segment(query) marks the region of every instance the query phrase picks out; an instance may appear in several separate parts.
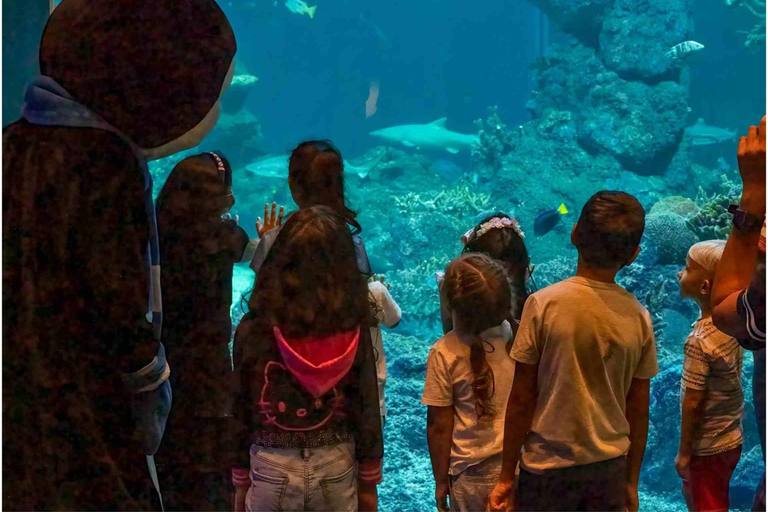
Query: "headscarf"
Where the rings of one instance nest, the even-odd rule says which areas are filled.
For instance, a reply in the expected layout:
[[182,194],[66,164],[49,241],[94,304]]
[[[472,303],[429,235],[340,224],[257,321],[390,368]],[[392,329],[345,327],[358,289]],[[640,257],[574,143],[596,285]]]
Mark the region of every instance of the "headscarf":
[[224,81],[236,52],[234,33],[226,17],[214,0],[65,0],[53,11],[43,34],[40,52],[40,73],[53,79],[77,100],[119,130],[137,146],[146,149],[162,146],[188,132],[203,120],[219,98]]

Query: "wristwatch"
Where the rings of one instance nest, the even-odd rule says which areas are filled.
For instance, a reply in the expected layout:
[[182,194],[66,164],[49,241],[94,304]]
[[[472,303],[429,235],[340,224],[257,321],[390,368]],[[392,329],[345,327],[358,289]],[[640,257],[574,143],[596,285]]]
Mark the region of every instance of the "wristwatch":
[[757,232],[761,230],[765,219],[765,215],[757,216],[751,214],[739,208],[739,205],[735,204],[731,204],[728,208],[728,212],[733,215],[733,224],[736,229],[743,232]]

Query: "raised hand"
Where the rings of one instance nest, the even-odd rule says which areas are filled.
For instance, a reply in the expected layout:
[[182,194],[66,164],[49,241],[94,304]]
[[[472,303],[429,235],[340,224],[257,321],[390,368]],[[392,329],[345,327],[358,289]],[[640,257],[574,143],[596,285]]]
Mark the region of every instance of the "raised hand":
[[260,238],[268,231],[282,224],[282,222],[284,211],[284,207],[280,206],[278,214],[277,209],[277,203],[273,202],[271,206],[271,212],[269,203],[265,203],[264,216],[264,220],[262,225],[262,218],[258,217],[256,225],[257,233]]
[[[766,161],[766,119],[764,115],[759,126],[750,126],[746,137],[740,137],[738,148],[738,155],[739,170],[743,184],[743,196],[742,203],[746,201],[760,205],[765,209]],[[763,212],[753,212],[759,214]]]
[[386,286],[387,290],[391,290],[391,286],[389,283],[385,283],[385,276],[383,275],[380,276],[376,274],[375,274],[369,279],[369,283],[375,282],[377,281],[381,282],[384,286]]

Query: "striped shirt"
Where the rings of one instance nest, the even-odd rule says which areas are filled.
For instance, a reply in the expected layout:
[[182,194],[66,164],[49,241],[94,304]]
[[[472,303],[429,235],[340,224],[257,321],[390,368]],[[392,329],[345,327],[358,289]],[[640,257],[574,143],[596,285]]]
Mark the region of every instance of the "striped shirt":
[[694,435],[693,454],[699,456],[711,455],[732,449],[742,444],[742,433],[743,393],[740,379],[742,368],[743,350],[735,339],[720,331],[714,326],[711,317],[697,321],[685,343],[681,388],[681,405],[685,389],[706,391],[703,407],[703,417],[698,430]]

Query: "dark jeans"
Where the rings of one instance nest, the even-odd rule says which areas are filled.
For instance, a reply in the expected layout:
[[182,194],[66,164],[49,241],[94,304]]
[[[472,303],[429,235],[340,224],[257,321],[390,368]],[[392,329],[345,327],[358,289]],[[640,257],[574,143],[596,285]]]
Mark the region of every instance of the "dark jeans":
[[544,471],[544,474],[532,474],[521,467],[518,488],[518,501],[520,510],[529,511],[623,511],[625,506],[626,458],[621,457],[592,464]]

